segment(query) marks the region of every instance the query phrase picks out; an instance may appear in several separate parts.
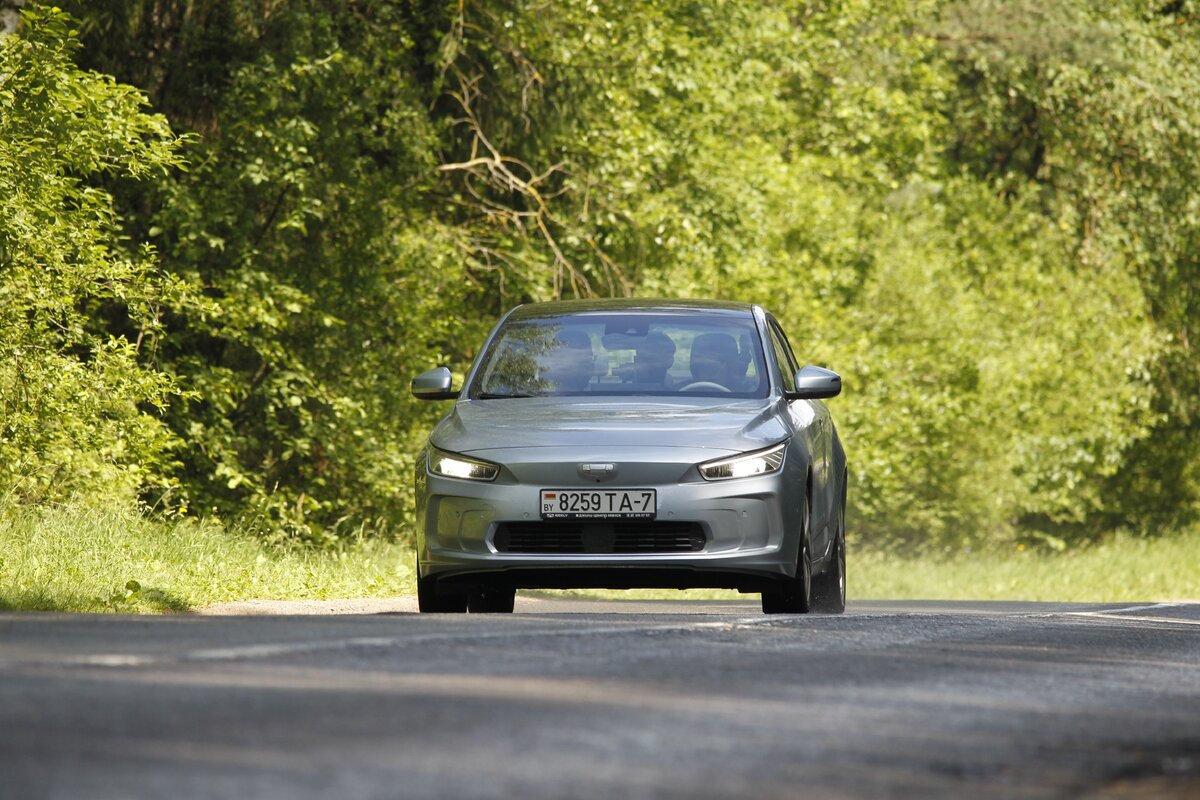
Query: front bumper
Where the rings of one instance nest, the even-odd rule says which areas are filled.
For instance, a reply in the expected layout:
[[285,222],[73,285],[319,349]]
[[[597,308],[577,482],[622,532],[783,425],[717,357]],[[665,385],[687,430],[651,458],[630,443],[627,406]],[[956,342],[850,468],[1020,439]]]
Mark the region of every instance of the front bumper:
[[[556,588],[713,587],[760,591],[795,573],[804,481],[786,461],[781,471],[770,475],[711,482],[701,479],[694,465],[715,455],[696,448],[670,454],[668,462],[630,464],[628,453],[607,453],[593,457],[622,461],[630,466],[615,480],[603,483],[603,489],[654,488],[658,495],[657,519],[665,522],[694,523],[704,534],[703,548],[695,552],[645,553],[501,553],[495,536],[502,523],[538,523],[541,488],[598,488],[575,474],[575,454],[545,452],[553,448],[540,448],[525,465],[506,459],[501,476],[492,484],[436,476],[418,468],[418,560],[421,577],[437,576],[439,584],[465,586],[499,586],[521,588]],[[664,473],[672,476],[671,483],[660,482]]]

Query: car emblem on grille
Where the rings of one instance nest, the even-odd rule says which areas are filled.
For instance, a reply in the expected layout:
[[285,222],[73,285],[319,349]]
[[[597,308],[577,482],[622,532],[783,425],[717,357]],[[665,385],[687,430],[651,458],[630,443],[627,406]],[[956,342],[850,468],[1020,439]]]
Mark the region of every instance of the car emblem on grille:
[[583,463],[578,465],[578,472],[582,477],[600,481],[609,479],[615,477],[617,470],[616,465],[612,463]]

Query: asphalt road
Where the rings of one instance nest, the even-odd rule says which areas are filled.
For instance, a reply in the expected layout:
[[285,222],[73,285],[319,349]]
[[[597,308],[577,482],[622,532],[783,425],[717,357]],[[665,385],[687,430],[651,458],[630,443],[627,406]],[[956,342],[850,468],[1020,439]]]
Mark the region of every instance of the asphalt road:
[[752,603],[581,603],[520,601],[515,615],[282,617],[0,615],[0,798],[705,798],[1117,798],[1200,798],[1200,604],[1115,605],[855,603],[844,616],[764,617]]

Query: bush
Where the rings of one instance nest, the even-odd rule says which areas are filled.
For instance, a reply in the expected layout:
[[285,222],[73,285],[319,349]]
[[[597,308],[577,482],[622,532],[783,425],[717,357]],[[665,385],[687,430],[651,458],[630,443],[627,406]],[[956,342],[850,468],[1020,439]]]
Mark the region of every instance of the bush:
[[0,36],[0,497],[40,503],[77,495],[99,504],[133,501],[147,487],[170,488],[176,440],[160,414],[178,388],[170,376],[152,364],[162,329],[163,308],[183,302],[181,284],[159,271],[152,248],[126,249],[111,195],[89,183],[93,177],[139,178],[180,165],[179,144],[163,117],[146,113],[144,96],[104,75],[82,71],[71,61],[79,43],[62,12],[28,11],[21,35]]

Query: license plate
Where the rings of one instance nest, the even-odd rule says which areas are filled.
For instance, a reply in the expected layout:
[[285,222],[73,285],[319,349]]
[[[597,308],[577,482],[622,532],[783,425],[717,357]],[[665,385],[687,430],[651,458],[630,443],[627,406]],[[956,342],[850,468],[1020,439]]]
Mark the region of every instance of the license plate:
[[653,519],[656,515],[656,490],[650,489],[603,490],[576,490],[542,489],[541,494],[541,517],[547,519],[594,518],[623,519]]

